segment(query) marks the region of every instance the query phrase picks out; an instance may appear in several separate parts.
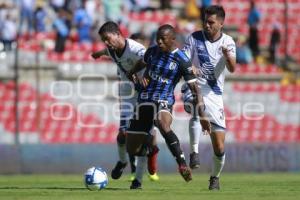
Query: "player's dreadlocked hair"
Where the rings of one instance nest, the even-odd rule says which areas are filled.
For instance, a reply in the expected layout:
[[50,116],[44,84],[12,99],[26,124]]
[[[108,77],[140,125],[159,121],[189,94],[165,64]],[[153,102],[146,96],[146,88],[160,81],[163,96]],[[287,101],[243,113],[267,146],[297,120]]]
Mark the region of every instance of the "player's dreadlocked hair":
[[112,21],[107,21],[109,22],[104,23],[100,28],[98,32],[99,35],[101,35],[105,33],[121,33],[121,32],[119,28],[118,24],[116,24],[116,23]]

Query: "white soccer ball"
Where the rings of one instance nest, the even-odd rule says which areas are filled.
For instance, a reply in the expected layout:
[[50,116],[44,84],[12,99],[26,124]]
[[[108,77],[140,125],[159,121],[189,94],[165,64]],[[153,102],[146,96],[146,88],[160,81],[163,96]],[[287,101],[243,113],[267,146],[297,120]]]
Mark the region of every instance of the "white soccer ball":
[[90,167],[86,172],[84,176],[84,182],[87,189],[92,190],[100,190],[106,187],[108,183],[108,179],[107,175],[105,171],[99,167]]

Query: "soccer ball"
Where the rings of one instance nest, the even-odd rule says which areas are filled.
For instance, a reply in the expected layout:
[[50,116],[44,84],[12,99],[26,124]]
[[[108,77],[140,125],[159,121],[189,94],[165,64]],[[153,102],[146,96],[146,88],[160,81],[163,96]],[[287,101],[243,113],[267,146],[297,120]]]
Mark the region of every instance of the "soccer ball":
[[108,183],[108,179],[107,175],[105,171],[99,167],[92,167],[88,169],[84,175],[84,182],[87,189],[92,190],[100,190],[106,187]]

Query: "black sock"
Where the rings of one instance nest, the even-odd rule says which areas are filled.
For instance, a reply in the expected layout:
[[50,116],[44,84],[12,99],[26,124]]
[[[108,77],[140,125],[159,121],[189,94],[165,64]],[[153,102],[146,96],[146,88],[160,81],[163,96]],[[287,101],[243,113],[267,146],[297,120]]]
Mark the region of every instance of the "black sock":
[[163,136],[168,147],[174,157],[175,157],[178,164],[179,165],[186,165],[186,163],[185,158],[180,146],[180,143],[177,136],[176,135],[173,131],[171,131],[167,133],[163,135]]

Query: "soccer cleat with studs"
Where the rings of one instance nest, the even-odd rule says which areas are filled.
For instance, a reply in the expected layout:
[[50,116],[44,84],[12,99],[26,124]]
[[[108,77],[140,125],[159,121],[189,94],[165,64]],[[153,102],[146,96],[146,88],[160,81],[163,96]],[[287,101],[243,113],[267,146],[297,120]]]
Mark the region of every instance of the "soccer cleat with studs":
[[191,170],[188,166],[184,165],[180,165],[178,169],[179,171],[179,172],[186,182],[188,182],[192,180],[192,175]]
[[122,161],[118,161],[116,165],[112,171],[111,174],[112,179],[119,179],[121,176],[127,164],[127,162],[125,163],[120,162]]
[[157,173],[153,173],[155,174],[150,175],[152,174],[148,174],[148,177],[150,181],[159,181],[159,175],[158,177]]
[[219,178],[214,176],[211,176],[209,182],[209,190],[220,190],[219,182]]
[[141,183],[136,179],[134,179],[131,184],[130,189],[142,189]]
[[194,152],[190,154],[190,161],[189,165],[191,169],[195,169],[200,167],[200,163],[199,154]]

